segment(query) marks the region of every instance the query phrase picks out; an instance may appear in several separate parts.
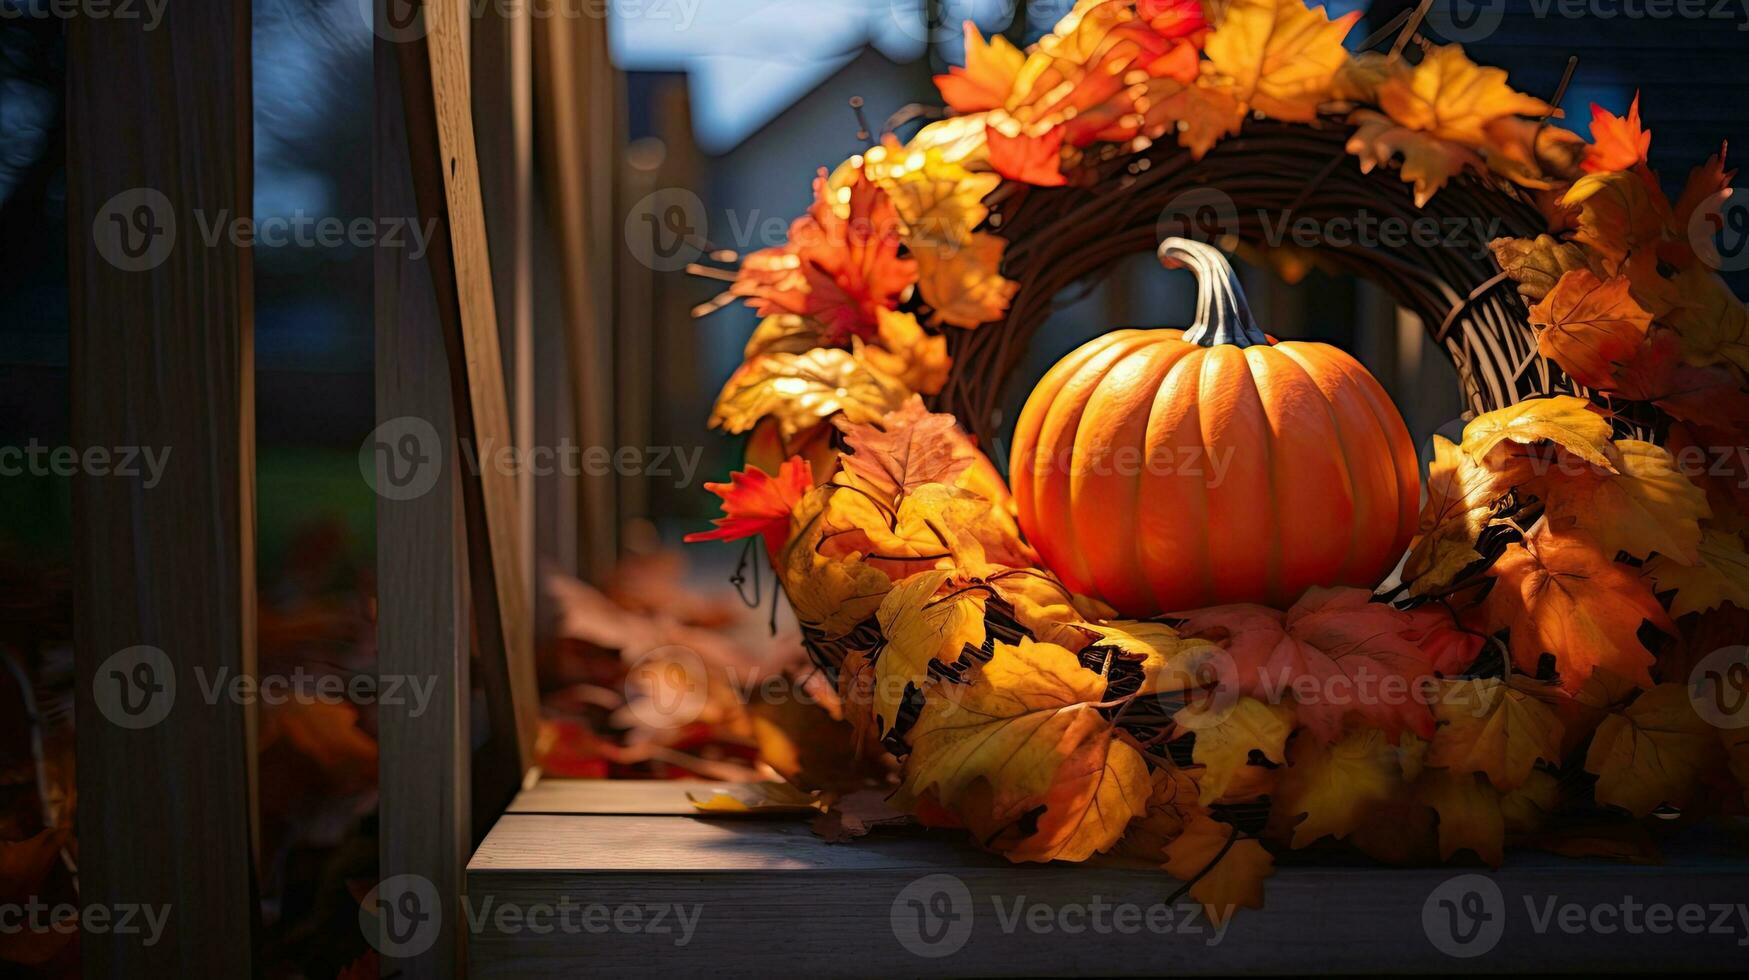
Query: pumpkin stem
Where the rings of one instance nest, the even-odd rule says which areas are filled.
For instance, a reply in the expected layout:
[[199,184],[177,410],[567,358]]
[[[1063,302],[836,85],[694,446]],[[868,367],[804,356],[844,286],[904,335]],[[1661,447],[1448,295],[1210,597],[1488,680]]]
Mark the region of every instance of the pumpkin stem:
[[1206,347],[1228,344],[1241,348],[1256,345],[1268,345],[1269,341],[1250,311],[1236,273],[1221,251],[1208,244],[1181,238],[1169,238],[1161,244],[1158,254],[1162,264],[1170,268],[1179,265],[1190,268],[1198,279],[1198,302],[1195,322],[1183,334],[1183,340]]

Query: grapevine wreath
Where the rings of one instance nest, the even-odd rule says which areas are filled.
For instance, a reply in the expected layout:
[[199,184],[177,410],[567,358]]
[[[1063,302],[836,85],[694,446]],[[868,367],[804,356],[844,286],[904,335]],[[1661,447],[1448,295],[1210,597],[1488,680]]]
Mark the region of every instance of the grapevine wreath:
[[[1636,859],[1656,853],[1645,819],[1740,813],[1749,776],[1749,718],[1716,695],[1742,687],[1741,640],[1749,631],[1748,478],[1739,453],[1749,429],[1749,315],[1718,275],[1706,226],[1730,188],[1722,148],[1670,201],[1649,166],[1637,99],[1623,118],[1594,106],[1593,143],[1552,124],[1554,105],[1510,88],[1506,75],[1417,35],[1418,13],[1348,50],[1353,21],[1292,0],[1085,0],[1026,51],[967,26],[966,65],[936,79],[949,110],[902,141],[894,132],[815,181],[815,203],[782,245],[743,257],[729,289],[763,317],[717,402],[712,425],[749,436],[746,468],[716,491],[726,516],[700,538],[761,540],[861,765],[892,767],[889,803],[926,825],[966,827],[978,844],[1016,861],[1085,860],[1105,852],[1161,866],[1217,915],[1259,904],[1275,859],[1304,848],[1350,847],[1385,862],[1501,861],[1506,843]],[[1272,340],[1249,312],[1226,257],[1216,244],[1289,272],[1310,262],[1370,276],[1422,319],[1456,364],[1471,417],[1458,445],[1437,436],[1425,485],[1399,414],[1361,364],[1330,346]],[[1000,436],[995,407],[1033,332],[1068,288],[1134,252],[1153,251],[1199,278],[1198,317],[1184,330],[1117,330],[1072,353],[1037,385],[1016,425],[1007,481],[980,448]],[[1359,215],[1490,220],[1500,235],[1471,252],[1440,241],[1393,248],[1265,246],[1264,221]],[[1211,245],[1194,221],[1161,221],[1212,199],[1220,223]],[[1221,480],[1190,461],[1229,459]],[[1400,564],[1400,585],[1373,591]]]

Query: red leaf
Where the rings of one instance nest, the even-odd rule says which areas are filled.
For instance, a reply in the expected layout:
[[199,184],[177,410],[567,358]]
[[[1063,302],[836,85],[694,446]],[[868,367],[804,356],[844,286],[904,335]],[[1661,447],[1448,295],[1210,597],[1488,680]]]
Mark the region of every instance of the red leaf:
[[715,530],[689,534],[683,539],[689,543],[711,540],[734,541],[758,535],[764,536],[769,551],[774,555],[781,550],[789,535],[791,514],[795,506],[814,485],[811,463],[798,455],[783,463],[775,477],[755,467],[731,474],[730,483],[707,483],[704,488],[722,498],[725,516],[714,520]]
[[1637,91],[1626,117],[1616,117],[1594,102],[1591,106],[1593,116],[1592,131],[1594,143],[1588,147],[1581,165],[1586,172],[1628,171],[1646,163],[1652,133],[1642,128],[1639,110],[1639,95]]
[[1060,152],[1065,133],[1061,126],[1054,128],[1042,136],[1035,137],[1024,134],[1013,137],[1005,135],[993,125],[987,125],[986,130],[990,164],[999,174],[1008,179],[1037,186],[1062,186],[1067,182],[1060,169]]

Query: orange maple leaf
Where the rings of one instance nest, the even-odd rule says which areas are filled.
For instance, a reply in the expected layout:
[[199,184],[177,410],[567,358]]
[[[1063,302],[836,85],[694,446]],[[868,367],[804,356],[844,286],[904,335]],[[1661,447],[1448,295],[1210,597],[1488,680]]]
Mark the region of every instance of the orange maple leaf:
[[687,534],[683,540],[689,543],[711,540],[734,541],[758,535],[763,536],[769,552],[775,558],[787,542],[790,533],[791,517],[797,503],[814,486],[811,463],[797,455],[782,463],[776,476],[754,467],[733,473],[729,483],[705,483],[705,489],[721,498],[725,516],[714,520],[715,530]]
[[1591,103],[1593,144],[1586,150],[1581,166],[1587,172],[1625,171],[1633,169],[1646,163],[1652,133],[1642,128],[1639,106],[1639,92],[1635,96],[1625,117],[1617,117],[1596,103]]
[[964,67],[952,66],[946,74],[936,75],[933,80],[948,106],[962,113],[974,113],[1003,107],[1027,57],[1003,36],[995,35],[987,42],[974,23],[968,20],[964,26],[966,63]]
[[1042,135],[1035,136],[1022,132],[1014,136],[1007,135],[994,124],[986,124],[986,136],[990,165],[1005,178],[1037,186],[1061,186],[1067,182],[1061,171],[1061,148],[1066,134],[1062,126],[1054,127]]
[[978,455],[969,438],[959,431],[954,415],[928,412],[920,398],[914,396],[900,409],[886,414],[879,424],[837,422],[852,452],[841,456],[843,468],[863,480],[865,486],[884,495],[888,503],[929,483],[951,484],[974,463]]
[[1617,365],[1631,358],[1645,339],[1653,317],[1630,296],[1631,282],[1625,275],[1602,281],[1588,269],[1578,268],[1564,273],[1553,290],[1530,310],[1530,322],[1538,329],[1538,350],[1582,384],[1594,388],[1610,388]]
[[1648,688],[1653,657],[1636,635],[1645,620],[1669,632],[1675,628],[1652,592],[1634,570],[1615,562],[1592,542],[1578,535],[1556,536],[1545,528],[1523,542],[1511,544],[1488,573],[1497,580],[1485,600],[1484,611],[1490,629],[1509,628],[1512,657],[1522,671],[1535,675],[1544,652],[1554,656],[1562,688],[1577,690],[1600,667]]

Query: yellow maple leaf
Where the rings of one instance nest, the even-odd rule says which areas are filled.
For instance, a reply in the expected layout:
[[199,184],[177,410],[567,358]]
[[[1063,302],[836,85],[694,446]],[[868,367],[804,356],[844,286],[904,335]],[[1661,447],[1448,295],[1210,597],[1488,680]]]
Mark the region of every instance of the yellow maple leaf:
[[1689,566],[1672,557],[1656,556],[1644,566],[1643,572],[1658,592],[1674,590],[1676,594],[1671,603],[1671,615],[1678,617],[1715,608],[1728,601],[1743,609],[1749,609],[1749,557],[1738,534],[1716,528],[1706,528],[1697,549],[1697,562]]
[[714,815],[745,815],[806,814],[822,812],[828,807],[820,793],[805,791],[788,783],[766,782],[730,784],[714,789],[710,795],[702,799],[689,792],[686,796],[697,812]]
[[1367,173],[1396,159],[1401,158],[1400,175],[1403,181],[1414,185],[1416,206],[1421,208],[1453,177],[1465,171],[1480,172],[1485,165],[1480,155],[1465,146],[1402,125],[1386,116],[1368,109],[1358,109],[1348,119],[1355,130],[1346,143],[1346,150],[1357,158],[1362,172]]
[[1599,803],[1621,807],[1636,817],[1644,817],[1660,805],[1685,806],[1702,774],[1715,767],[1722,749],[1715,729],[1695,713],[1687,685],[1668,683],[1652,687],[1621,712],[1608,715],[1596,731],[1584,767],[1599,777],[1594,794]]
[[1098,711],[1107,680],[1081,666],[1074,654],[1061,646],[1024,639],[1018,645],[996,642],[991,659],[968,674],[968,683],[936,685],[927,697],[919,718],[907,737],[912,750],[905,763],[905,791],[915,798],[931,793],[949,810],[975,810],[976,821],[993,828],[1012,825],[1042,806],[1033,835],[1005,850],[1015,860],[1084,860],[1115,845],[1130,820],[1145,810],[1152,788],[1146,764],[1137,750],[1112,738],[1112,725]]
[[914,393],[928,395],[938,393],[947,381],[952,362],[947,352],[945,337],[927,335],[911,313],[880,309],[877,313],[879,345],[865,345],[857,340],[854,352],[871,366],[895,379]]
[[869,149],[864,156],[864,173],[885,190],[895,206],[901,221],[901,236],[914,251],[919,243],[965,242],[989,214],[983,199],[1001,183],[1000,174],[973,172],[958,162],[948,160],[940,147],[913,149],[902,146],[890,135],[889,142]]
[[1449,45],[1432,49],[1408,75],[1385,79],[1378,88],[1378,103],[1392,119],[1407,127],[1471,146],[1483,146],[1486,142],[1485,126],[1493,120],[1513,115],[1541,115],[1554,111],[1546,102],[1514,91],[1507,83],[1507,73],[1501,69],[1478,66],[1465,56],[1461,45]]
[[1662,193],[1654,190],[1635,172],[1609,172],[1588,175],[1575,182],[1560,200],[1565,207],[1578,209],[1574,240],[1588,248],[1602,260],[1603,271],[1612,274],[1618,272],[1630,253],[1657,246],[1664,238],[1671,221],[1670,208]]
[[775,353],[803,354],[824,344],[824,331],[817,320],[795,314],[778,314],[762,318],[744,348],[743,360],[752,360],[764,354]]
[[1363,51],[1353,53],[1338,71],[1332,82],[1330,97],[1333,101],[1376,105],[1378,89],[1387,81],[1396,78],[1406,78],[1412,67],[1401,58],[1375,51]]
[[1423,772],[1413,788],[1413,795],[1416,800],[1434,809],[1438,816],[1439,857],[1448,861],[1460,850],[1469,849],[1491,866],[1497,867],[1503,862],[1504,822],[1498,791],[1482,774],[1430,767]]
[[1729,362],[1742,371],[1749,371],[1749,311],[1717,273],[1697,262],[1678,272],[1672,284],[1675,306],[1663,320],[1677,332],[1687,362],[1697,367]]
[[1612,388],[1616,369],[1637,355],[1654,317],[1631,297],[1631,280],[1626,275],[1601,280],[1588,269],[1576,269],[1565,273],[1543,300],[1529,309],[1529,322],[1536,328],[1539,351],[1583,385],[1598,389]]
[[1579,246],[1544,234],[1531,239],[1498,238],[1489,243],[1500,269],[1517,283],[1518,292],[1529,304],[1541,301],[1567,272],[1577,269],[1588,269],[1589,265],[1585,250]]
[[1245,106],[1229,87],[1209,82],[1205,77],[1192,85],[1180,86],[1156,102],[1149,116],[1158,115],[1173,122],[1179,145],[1190,150],[1193,159],[1200,160],[1224,137],[1238,133],[1245,117]]
[[1451,585],[1464,569],[1483,558],[1474,548],[1500,498],[1529,475],[1523,458],[1506,451],[1493,451],[1480,460],[1436,433],[1433,439],[1435,455],[1429,469],[1428,494],[1401,578],[1416,596],[1436,593]]
[[1294,727],[1294,711],[1286,705],[1270,704],[1248,697],[1240,697],[1230,706],[1212,702],[1193,702],[1178,712],[1173,721],[1180,731],[1194,735],[1192,760],[1205,768],[1198,778],[1201,804],[1209,805],[1223,797],[1244,768],[1248,767],[1250,753],[1255,750],[1275,764],[1284,764],[1286,742]]
[[1562,723],[1550,707],[1524,691],[1513,688],[1497,677],[1440,681],[1439,699],[1434,708],[1439,725],[1432,739],[1426,761],[1429,766],[1448,768],[1458,773],[1483,773],[1496,788],[1507,791],[1525,783],[1539,759],[1554,764],[1561,762]]
[[825,555],[819,550],[827,535],[826,510],[838,493],[838,488],[823,485],[806,495],[793,511],[791,538],[780,556],[779,577],[799,622],[832,638],[844,636],[875,614],[891,586],[891,579],[883,571],[863,561],[860,553]]
[[959,660],[965,646],[980,647],[985,643],[985,606],[988,593],[981,589],[958,589],[945,596],[937,596],[953,575],[951,568],[920,572],[896,584],[876,613],[886,642],[876,662],[872,704],[884,730],[891,730],[908,687],[925,688],[931,661],[949,665]]
[[1003,36],[997,34],[987,41],[975,25],[969,20],[964,24],[965,67],[951,67],[947,74],[935,76],[935,81],[946,103],[962,113],[992,109],[1002,106],[1012,89],[1025,58],[1024,54]]
[[1233,679],[1220,676],[1223,665],[1212,659],[1223,656],[1218,647],[1206,639],[1180,636],[1171,626],[1156,622],[1119,620],[1087,625],[1083,628],[1099,635],[1098,643],[1118,649],[1120,658],[1138,662],[1144,678],[1137,695],[1143,697],[1184,692]]
[[765,417],[777,418],[783,438],[790,439],[826,418],[841,413],[854,421],[870,421],[899,406],[910,394],[902,384],[849,351],[833,348],[819,348],[802,353],[775,352],[763,354],[743,364],[729,379],[719,395],[710,420],[711,426],[733,433],[745,432]]
[[1548,440],[1584,460],[1605,468],[1611,467],[1611,427],[1603,417],[1589,409],[1589,402],[1576,396],[1560,395],[1552,397],[1531,399],[1484,414],[1469,422],[1463,433],[1462,448],[1474,458],[1483,460],[1497,446],[1506,440],[1526,446]]
[[1330,98],[1335,76],[1349,58],[1342,41],[1360,16],[1360,10],[1331,20],[1322,6],[1309,9],[1302,0],[1232,0],[1218,26],[1209,36],[1204,49],[1215,71],[1231,82],[1235,96],[1250,107],[1279,120],[1313,122],[1319,105]]
[[[1404,788],[1400,751],[1377,729],[1363,729],[1348,733],[1340,740],[1326,747],[1319,738],[1295,738],[1289,754],[1290,764],[1277,788],[1275,799],[1278,814],[1292,825],[1291,845],[1299,849],[1326,836],[1345,837],[1359,826],[1371,805],[1393,798]],[[1303,815],[1304,819],[1292,824],[1292,820]]]
[[1189,894],[1203,904],[1211,920],[1218,925],[1227,921],[1240,907],[1259,908],[1263,906],[1263,881],[1273,873],[1273,857],[1259,840],[1241,836],[1233,825],[1199,814],[1190,818],[1179,835],[1165,846],[1165,870],[1176,878],[1190,882]]
[[918,266],[918,287],[923,298],[933,310],[933,320],[964,328],[972,328],[1001,318],[1019,287],[1018,283],[1004,279],[998,270],[1008,241],[1000,236],[979,232],[971,235],[967,242],[921,243],[912,250]]
[[1699,521],[1712,516],[1705,492],[1679,470],[1674,458],[1660,446],[1635,440],[1617,440],[1613,472],[1586,466],[1575,472],[1564,466],[1531,484],[1531,491],[1545,500],[1549,522],[1558,529],[1575,528],[1590,536],[1609,557],[1620,551],[1644,560],[1656,552],[1690,565],[1699,560],[1698,548],[1702,537]]

